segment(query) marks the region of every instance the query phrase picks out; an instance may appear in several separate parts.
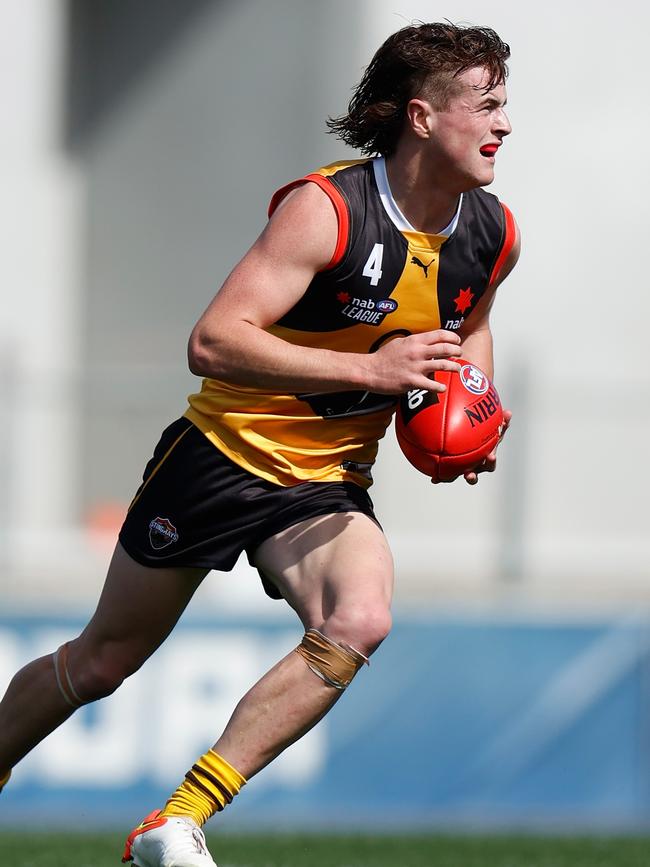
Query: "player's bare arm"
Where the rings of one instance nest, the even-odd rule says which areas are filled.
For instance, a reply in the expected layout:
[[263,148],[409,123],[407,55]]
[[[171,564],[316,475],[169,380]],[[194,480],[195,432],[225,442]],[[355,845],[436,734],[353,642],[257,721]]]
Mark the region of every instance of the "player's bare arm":
[[514,268],[520,256],[521,240],[519,230],[515,223],[516,237],[513,246],[496,279],[488,288],[472,313],[463,325],[460,331],[461,344],[460,351],[462,357],[475,364],[492,380],[494,376],[493,341],[490,325],[490,313],[496,297],[496,291]]
[[[488,289],[469,319],[467,325],[461,332],[461,356],[476,364],[492,380],[494,375],[493,341],[489,317],[495,299],[498,286],[504,281],[514,268],[520,256],[521,240],[519,228],[515,224],[516,234],[515,242],[497,278]],[[474,470],[463,475],[468,484],[473,485],[477,483],[479,474],[483,472],[493,472],[496,468],[497,455],[496,449]],[[511,411],[504,409],[504,423],[501,435],[501,440],[509,426],[512,415]]]
[[251,249],[232,272],[193,330],[188,351],[190,368],[195,374],[240,385],[282,391],[332,391],[359,389],[388,394],[402,393],[412,388],[442,389],[430,377],[437,370],[459,368],[450,358],[458,353],[459,337],[452,331],[438,330],[394,340],[372,355],[340,352],[291,344],[263,330],[277,321],[296,304],[317,272],[325,268],[331,260],[337,241],[338,226],[336,214],[328,197],[315,184],[307,183],[286,198]]

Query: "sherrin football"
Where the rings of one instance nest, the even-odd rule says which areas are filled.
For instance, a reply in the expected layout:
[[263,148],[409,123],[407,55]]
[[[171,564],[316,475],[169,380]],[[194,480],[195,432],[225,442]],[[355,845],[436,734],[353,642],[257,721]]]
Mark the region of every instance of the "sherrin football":
[[439,393],[418,389],[409,391],[399,399],[396,420],[396,435],[402,451],[411,464],[435,481],[450,481],[477,466],[497,446],[504,421],[503,409],[496,389],[489,379],[478,367],[463,359],[456,359],[461,366],[460,371],[436,371],[435,381],[446,384],[446,391]]

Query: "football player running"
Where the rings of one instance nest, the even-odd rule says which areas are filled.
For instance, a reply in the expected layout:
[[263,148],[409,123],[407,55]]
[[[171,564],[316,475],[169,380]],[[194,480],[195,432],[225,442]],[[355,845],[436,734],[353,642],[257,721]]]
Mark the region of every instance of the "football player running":
[[[204,378],[200,393],[191,396],[189,410],[163,433],[127,515],[95,614],[81,635],[18,671],[0,704],[0,787],[21,758],[80,707],[112,693],[162,644],[209,569],[230,569],[244,549],[270,595],[287,601],[305,627],[301,643],[246,692],[213,747],[199,757],[163,808],[152,813],[128,836],[124,857],[140,867],[209,867],[214,864],[201,830],[207,820],[230,803],[247,781],[317,723],[331,708],[391,630],[392,556],[367,492],[378,443],[393,415],[397,396],[411,389],[442,390],[432,377],[436,371],[459,369],[453,358],[463,356],[493,378],[492,339],[489,318],[497,287],[519,258],[519,233],[508,208],[482,189],[493,181],[498,152],[511,129],[505,110],[508,47],[492,29],[431,23],[406,27],[389,37],[374,57],[355,92],[347,114],[328,123],[333,131],[367,158],[324,167],[286,186],[272,198],[269,223],[195,325],[189,344],[190,370]],[[495,466],[495,454],[465,476],[471,484]]]

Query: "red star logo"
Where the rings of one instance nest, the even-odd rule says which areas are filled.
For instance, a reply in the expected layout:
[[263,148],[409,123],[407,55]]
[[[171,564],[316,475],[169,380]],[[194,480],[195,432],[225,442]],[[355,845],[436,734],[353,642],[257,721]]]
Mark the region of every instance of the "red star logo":
[[349,293],[343,291],[338,293],[336,297],[342,303],[347,303],[350,301],[350,297]]
[[461,289],[457,298],[453,299],[456,306],[456,311],[464,315],[467,310],[471,305],[474,295],[471,291],[471,286],[466,289]]

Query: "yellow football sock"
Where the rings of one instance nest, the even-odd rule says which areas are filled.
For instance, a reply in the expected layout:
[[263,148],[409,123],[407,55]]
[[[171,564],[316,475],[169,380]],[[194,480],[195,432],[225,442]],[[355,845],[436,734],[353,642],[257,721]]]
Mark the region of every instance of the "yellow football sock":
[[169,799],[162,811],[162,816],[190,816],[200,827],[216,812],[223,810],[232,800],[246,782],[245,778],[223,758],[211,749],[203,755],[186,775],[184,781]]
[[3,776],[0,772],[0,791],[3,791],[2,790],[9,780],[11,776],[11,770],[10,770],[4,775]]

